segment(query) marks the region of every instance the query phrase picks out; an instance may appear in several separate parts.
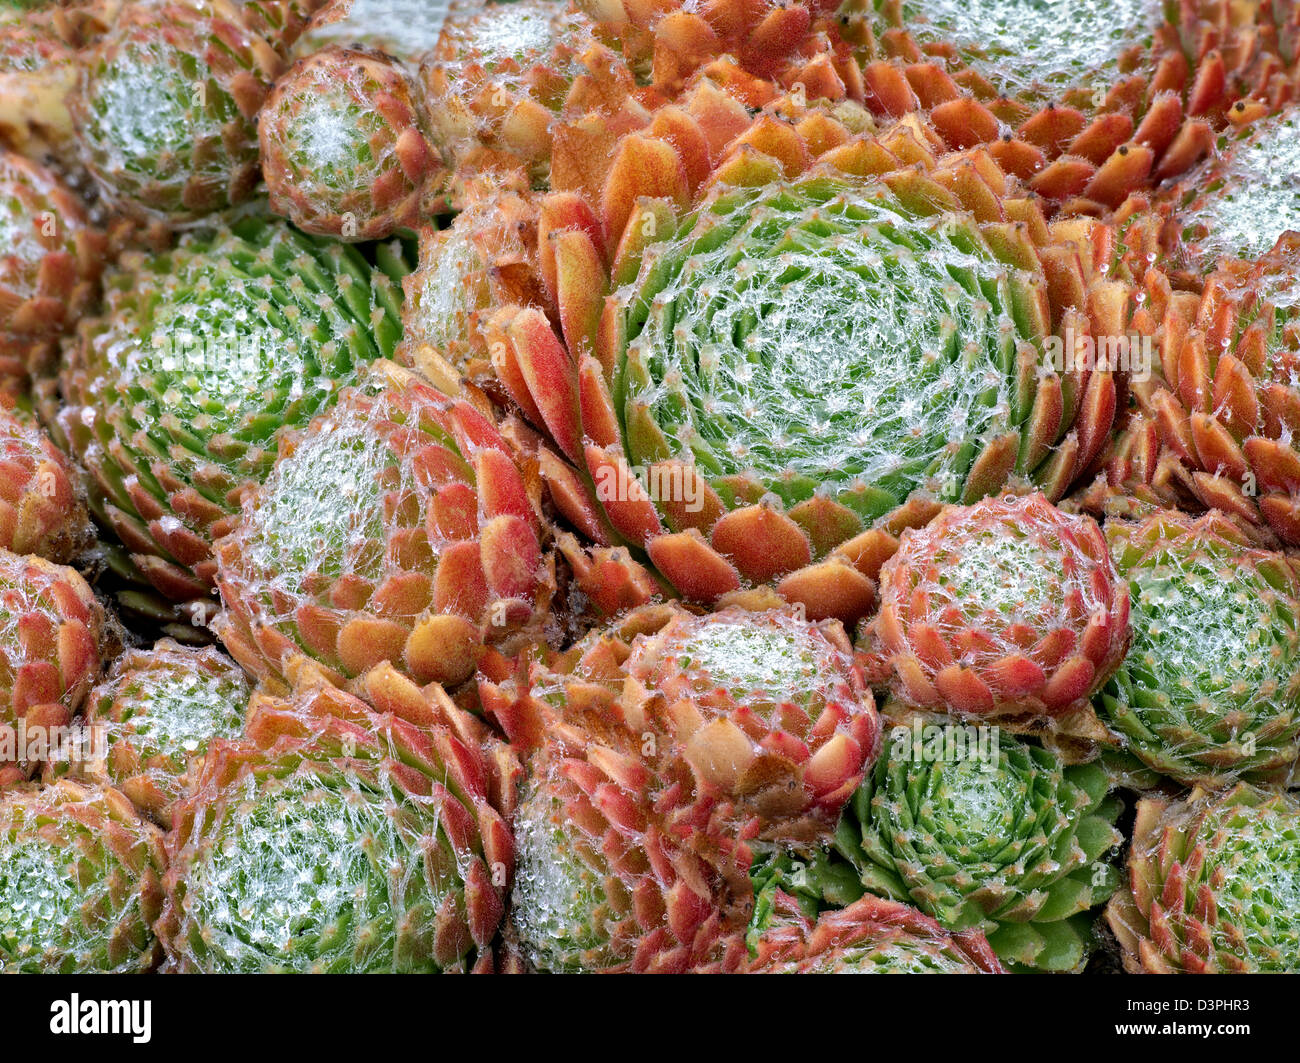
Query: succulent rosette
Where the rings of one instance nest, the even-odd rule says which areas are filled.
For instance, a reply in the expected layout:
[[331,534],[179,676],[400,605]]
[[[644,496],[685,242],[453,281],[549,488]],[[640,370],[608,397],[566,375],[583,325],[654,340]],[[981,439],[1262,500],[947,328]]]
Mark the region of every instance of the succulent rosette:
[[1134,525],[1112,520],[1106,528],[1120,578],[1128,582],[1132,597],[1133,642],[1124,663],[1096,702],[1101,717],[1121,736],[1128,751],[1154,770],[1188,785],[1225,786],[1239,777],[1255,780],[1285,777],[1300,756],[1300,566],[1284,553],[1261,549],[1220,513],[1213,511],[1199,518],[1165,511]]
[[69,563],[95,542],[80,480],[69,461],[29,415],[0,407],[0,548],[19,554],[34,554],[60,564]]
[[751,937],[754,955],[742,965],[746,974],[993,974],[1005,972],[983,935],[976,931],[954,933],[916,909],[888,899],[867,895],[844,908],[829,910],[813,918],[804,913],[792,897],[778,892],[773,898],[761,928]]
[[111,28],[81,59],[79,83],[69,102],[84,164],[107,200],[117,208],[145,220],[177,225],[235,206],[251,198],[259,176],[256,117],[273,83],[287,64],[272,32],[253,16],[271,5],[240,5],[228,0],[146,0],[126,6]]
[[1164,197],[1172,208],[1168,225],[1177,232],[1178,249],[1190,264],[1207,274],[1224,259],[1258,259],[1271,250],[1285,231],[1300,230],[1300,196],[1295,187],[1300,178],[1300,109],[1293,106],[1281,110],[1224,138],[1217,158],[1207,162]]
[[[399,245],[376,245],[366,257],[354,249],[304,236],[282,223],[245,220],[229,230],[185,235],[175,249],[161,253],[127,252],[106,280],[105,313],[82,323],[77,340],[66,352],[61,381],[64,405],[56,414],[52,399],[47,414],[90,475],[91,505],[100,523],[114,533],[127,555],[114,560],[124,574],[170,602],[201,603],[200,621],[210,604],[215,572],[212,543],[234,526],[243,492],[265,480],[276,458],[278,436],[287,429],[305,427],[375,360],[392,354],[400,335],[400,279],[406,268]],[[168,608],[134,593],[133,608],[167,617]]]
[[630,63],[660,91],[674,96],[698,70],[725,71],[732,84],[751,90],[764,80],[783,85],[802,83],[809,94],[862,99],[861,73],[836,34],[827,35],[817,23],[837,9],[839,0],[801,0],[783,4],[768,0],[713,0],[700,4],[672,3],[641,3],[634,0],[578,0],[577,6],[598,22],[602,36],[615,40]]
[[734,804],[744,836],[789,838],[816,833],[831,826],[878,752],[880,731],[871,696],[852,657],[849,640],[837,622],[815,624],[783,611],[756,613],[726,610],[705,616],[678,615],[658,631],[638,638],[623,668],[635,684],[663,699],[673,743],[671,756],[688,764],[698,798]]
[[1288,545],[1300,544],[1300,459],[1293,440],[1300,421],[1300,392],[1295,381],[1300,352],[1300,318],[1295,288],[1300,239],[1286,232],[1270,252],[1257,261],[1225,261],[1205,282],[1199,294],[1171,290],[1169,279],[1155,270],[1147,283],[1164,323],[1158,372],[1135,388],[1141,414],[1125,450],[1107,472],[1111,488],[1181,509],[1213,508],[1254,525]]
[[[608,639],[591,636],[550,669],[532,675],[527,690],[483,686],[483,703],[504,727],[514,748],[528,754],[526,775],[512,824],[518,860],[506,934],[526,968],[559,972],[683,972],[708,961],[719,946],[743,927],[744,916],[729,909],[726,869],[717,867],[717,854],[693,836],[685,842],[668,822],[672,814],[656,798],[666,785],[644,753],[646,720],[640,711],[629,716],[614,687],[631,633],[626,629]],[[731,878],[743,882],[743,873],[732,870]]]
[[[23,557],[0,549],[0,763],[0,771],[16,765],[21,771],[50,755],[49,732],[40,737],[33,729],[67,725],[101,669],[101,649],[106,640],[106,616],[90,588],[77,572],[33,556]],[[27,744],[14,726],[23,720],[33,744]]]
[[525,684],[480,682],[482,703],[520,749],[533,751],[514,828],[520,863],[511,908],[513,937],[528,963],[541,970],[679,971],[715,962],[749,917],[751,840],[787,841],[825,836],[877,753],[880,725],[838,623],[809,624],[790,609],[734,607],[698,617],[675,606],[651,606],[632,612],[612,628],[593,632],[565,655],[534,666]]
[[498,188],[494,194],[477,197],[443,229],[425,227],[420,230],[417,267],[404,279],[403,338],[396,355],[402,363],[413,367],[450,394],[455,394],[464,380],[492,393],[504,404],[507,399],[494,379],[484,326],[494,310],[505,304],[546,305],[546,291],[537,266],[539,216],[536,196],[524,190]]
[[284,442],[280,459],[263,488],[249,495],[239,527],[217,545],[217,581],[224,607],[213,627],[234,657],[257,677],[280,675],[288,656],[306,653],[342,682],[388,659],[419,682],[459,683],[472,675],[487,643],[509,649],[513,642],[545,637],[553,581],[550,558],[542,550],[539,495],[493,423],[466,400],[449,399],[415,376],[390,363],[380,366],[311,427]]
[[5,151],[0,155],[0,338],[52,336],[71,326],[94,299],[105,252],[104,237],[93,229],[79,200],[48,170],[14,153]]
[[429,973],[488,966],[513,868],[513,849],[505,817],[511,809],[512,756],[480,720],[457,708],[437,685],[422,690],[384,666],[364,676],[355,695],[342,692],[306,665],[285,698],[260,694],[250,703],[245,738],[214,741],[192,795],[177,808],[165,885],[167,897],[159,928],[171,968],[183,972],[225,973],[284,972]]
[[[986,154],[947,155],[929,130],[910,119],[879,135],[855,135],[837,117],[791,100],[754,118],[703,89],[690,104],[661,111],[651,129],[618,140],[604,173],[542,200],[539,226],[540,271],[561,327],[562,343],[541,308],[506,307],[492,317],[486,336],[498,377],[525,414],[555,444],[540,457],[558,508],[590,541],[630,549],[686,598],[709,601],[746,586],[771,583],[814,616],[857,620],[872,609],[874,577],[899,528],[929,518],[941,500],[973,502],[1012,483],[1037,483],[1057,498],[1103,447],[1115,407],[1114,376],[1078,359],[1053,359],[1057,325],[1120,334],[1128,317],[1128,294],[1092,271],[1095,228],[1082,221],[1053,235],[1032,200],[1019,198]],[[608,574],[589,575],[578,559],[579,579],[598,602],[611,597]],[[707,134],[738,120],[740,130],[714,153]]]
[[162,955],[152,926],[162,907],[161,877],[165,866],[162,834],[156,827],[139,819],[129,800],[118,792],[63,780],[45,788],[20,787],[0,796],[0,973],[138,973],[151,971]]
[[655,771],[676,790],[674,820],[692,824],[708,822],[744,841],[789,842],[814,840],[828,832],[875,759],[881,733],[874,705],[843,628],[836,621],[810,622],[770,595],[698,616],[677,606],[650,606],[633,612],[610,629],[594,633],[554,664],[536,667],[526,692],[482,681],[480,688],[485,707],[502,721],[508,733],[536,743],[538,722],[590,697],[619,702],[618,717],[641,720],[653,736]]
[[[594,22],[580,12],[542,0],[520,0],[504,3],[454,5],[435,46],[421,60],[421,75],[426,86],[432,139],[458,180],[484,171],[523,172],[534,185],[544,186],[548,179],[552,146],[552,127],[561,112],[620,112],[629,106],[640,116],[635,79],[619,54],[596,39]],[[448,191],[454,202],[460,199],[455,185]]]
[[621,724],[614,736],[559,735],[532,759],[532,781],[527,784],[513,822],[518,863],[510,907],[510,937],[529,968],[552,972],[681,973],[705,961],[730,927],[721,899],[726,890],[717,873],[691,849],[676,842],[648,800],[645,768],[632,757],[637,737]]
[[874,108],[896,116],[921,106],[945,135],[962,144],[987,143],[1000,164],[1050,201],[1118,206],[1129,193],[1181,173],[1208,154],[1230,108],[1244,97],[1270,100],[1287,91],[1293,59],[1281,45],[1272,5],[1260,3],[1232,13],[1215,3],[1163,4],[1160,0],[965,2],[958,0],[853,0],[840,11],[843,34],[858,45],[864,62],[863,77]]
[[951,507],[925,528],[905,531],[898,552],[883,565],[880,577],[880,611],[866,631],[868,650],[890,670],[889,690],[896,703],[913,709],[1042,725],[1045,718],[1066,732],[1087,733],[1093,721],[1089,700],[1123,662],[1130,638],[1130,595],[1111,561],[1103,533],[1092,517],[1063,514],[1040,495],[988,499],[969,507]]
[[425,137],[422,88],[396,61],[381,53],[330,46],[293,65],[276,83],[258,118],[262,165],[273,209],[307,232],[353,240],[383,239],[398,229],[414,229],[418,223],[425,186],[441,165]]
[[836,833],[836,849],[858,869],[866,892],[913,905],[953,931],[979,930],[1009,969],[1079,970],[1095,946],[1092,910],[1113,894],[1120,876],[1108,859],[1124,839],[1113,825],[1123,804],[1108,794],[1109,778],[1098,764],[1067,766],[1056,753],[1003,736],[994,728],[971,735],[967,728],[948,726],[934,732],[896,729],[874,773],[855,796]]
[[71,765],[76,772],[105,781],[124,793],[143,814],[166,829],[171,827],[173,810],[199,772],[211,742],[219,738],[233,739],[240,734],[251,688],[246,675],[232,660],[213,648],[188,648],[165,638],[148,650],[130,650],[116,660],[107,676],[88,695],[82,721],[89,733],[91,757]]
[[1127,887],[1114,895],[1107,910],[1107,919],[1122,948],[1125,969],[1132,973],[1202,973],[1295,972],[1300,969],[1300,926],[1295,899],[1300,879],[1300,807],[1291,795],[1260,790],[1243,783],[1225,791],[1195,790],[1185,798],[1152,797],[1139,802],[1129,858]]

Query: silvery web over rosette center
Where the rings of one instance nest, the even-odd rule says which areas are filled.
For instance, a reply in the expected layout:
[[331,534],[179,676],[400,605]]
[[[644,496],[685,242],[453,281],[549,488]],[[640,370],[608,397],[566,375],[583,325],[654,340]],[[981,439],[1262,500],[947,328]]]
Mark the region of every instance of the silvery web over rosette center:
[[657,458],[640,444],[636,425],[646,413],[677,451],[708,474],[724,477],[752,473],[788,503],[821,491],[872,517],[921,486],[955,498],[979,442],[1019,421],[1008,391],[1018,337],[1005,270],[954,217],[910,218],[879,188],[808,181],[766,189],[730,215],[705,214],[688,236],[647,262],[636,291],[619,293],[629,307],[628,354],[618,381],[633,464]]

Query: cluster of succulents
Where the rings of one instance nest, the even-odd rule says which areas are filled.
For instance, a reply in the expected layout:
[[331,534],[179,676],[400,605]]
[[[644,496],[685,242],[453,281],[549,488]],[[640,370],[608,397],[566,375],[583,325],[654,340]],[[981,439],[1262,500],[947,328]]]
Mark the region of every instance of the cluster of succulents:
[[751,973],[1300,972],[1300,333],[1300,201],[1296,198],[1300,9],[1295,2],[832,0],[76,0],[0,3],[0,972],[684,972]]

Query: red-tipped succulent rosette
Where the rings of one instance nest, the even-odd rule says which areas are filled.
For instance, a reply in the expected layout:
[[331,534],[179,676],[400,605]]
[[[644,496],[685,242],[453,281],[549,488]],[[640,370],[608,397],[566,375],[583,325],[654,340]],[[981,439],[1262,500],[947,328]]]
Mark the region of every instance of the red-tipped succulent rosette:
[[1006,972],[980,931],[952,932],[914,908],[899,902],[868,895],[844,908],[826,911],[812,919],[800,909],[794,898],[778,891],[773,899],[771,913],[753,943],[752,955],[744,958],[741,969],[748,974],[908,974],[931,973],[954,974],[998,974]]
[[546,723],[568,705],[581,714],[590,698],[616,701],[620,718],[633,721],[649,740],[645,756],[660,779],[667,823],[693,832],[705,824],[735,840],[808,841],[829,830],[879,752],[880,728],[873,701],[844,630],[837,621],[810,622],[768,592],[712,613],[696,614],[675,605],[635,609],[609,629],[599,629],[552,663],[534,666],[528,684],[480,682],[484,705],[516,740],[535,744],[545,735]]
[[77,82],[76,51],[66,43],[50,20],[29,14],[23,21],[0,22],[0,143],[33,159],[76,165],[76,147],[66,98]]
[[661,98],[652,90],[642,88],[619,52],[598,40],[592,20],[578,10],[540,0],[521,0],[511,3],[457,5],[450,14],[435,46],[422,57],[421,72],[427,91],[433,141],[453,173],[447,197],[458,206],[465,201],[461,183],[483,173],[522,173],[533,185],[546,186],[553,143],[553,128],[560,114],[618,116],[620,121],[639,121]]
[[[1213,156],[1181,178],[1148,194],[1133,195],[1116,211],[1115,220],[1120,227],[1124,264],[1140,279],[1154,266],[1179,290],[1197,291],[1217,269],[1236,269],[1274,253],[1292,240],[1288,235],[1300,228],[1300,194],[1296,193],[1300,172],[1300,105],[1292,101],[1276,107],[1242,101],[1228,113],[1233,126],[1217,139]],[[1294,265],[1289,275],[1296,278]]]
[[463,380],[493,393],[503,405],[509,400],[494,380],[484,325],[497,307],[511,304],[547,306],[548,296],[538,269],[539,196],[522,187],[511,187],[501,180],[490,180],[469,194],[471,202],[444,228],[424,227],[419,231],[418,266],[403,279],[402,341],[395,355],[399,361],[414,368],[451,395],[456,393]]
[[[708,962],[748,915],[750,841],[806,842],[826,835],[879,751],[879,722],[842,628],[836,622],[810,623],[788,608],[732,608],[700,616],[671,605],[635,610],[613,627],[594,632],[565,654],[532,668],[525,681],[479,684],[483,704],[519,748],[534,750],[516,824],[520,863],[513,906],[513,931],[525,957],[535,966],[557,970],[681,970]],[[753,606],[780,606],[770,595]]]
[[1212,151],[1214,138],[1237,103],[1274,105],[1296,95],[1294,55],[1279,24],[1277,5],[1228,5],[1190,0],[1171,5],[1152,0],[989,3],[954,0],[853,0],[838,13],[841,34],[854,43],[862,60],[867,103],[877,114],[900,115],[922,108],[947,138],[963,144],[985,143],[999,163],[1052,203],[1100,211],[1119,205],[1128,194],[1184,172]]
[[0,780],[24,774],[52,755],[53,728],[66,727],[101,670],[108,635],[106,613],[83,578],[74,570],[31,556],[24,557],[0,549]]
[[95,543],[81,483],[67,456],[57,448],[31,416],[0,406],[0,548],[23,554],[34,554],[61,564],[70,562]]
[[545,628],[553,577],[542,547],[538,499],[493,422],[466,400],[451,400],[414,375],[390,363],[377,365],[365,384],[342,395],[339,405],[285,444],[266,486],[249,496],[237,530],[217,544],[217,582],[225,609],[213,626],[234,657],[257,677],[280,675],[291,656],[307,653],[340,682],[388,659],[419,682],[459,683],[472,674],[487,642],[503,645]]
[[1300,807],[1290,793],[1240,783],[1228,789],[1208,790],[1198,787],[1178,800],[1158,795],[1139,801],[1128,863],[1128,885],[1111,899],[1106,917],[1120,945],[1124,967],[1129,973],[1190,974],[1296,973],[1300,968],[1300,930],[1290,895],[1300,869],[1296,856],[1300,832]]
[[842,92],[846,81],[855,88],[850,94],[860,99],[860,75],[844,44],[820,31],[818,20],[831,14],[838,4],[832,0],[811,0],[789,3],[770,0],[706,0],[697,4],[666,0],[579,0],[579,6],[597,20],[603,32],[614,37],[627,58],[639,69],[646,69],[654,86],[673,96],[701,69],[728,70],[728,78],[752,86],[763,80],[789,85],[800,81],[812,95],[832,95],[824,90],[835,84]]
[[1117,576],[1102,531],[1091,517],[1064,514],[1040,495],[988,499],[970,507],[951,507],[927,527],[905,533],[898,552],[881,569],[881,610],[868,629],[870,651],[890,667],[889,691],[900,707],[1034,726],[1051,725],[1065,732],[1083,735],[1099,730],[1088,701],[1122,662],[1130,640],[1128,588]]
[[1140,401],[1134,418],[1117,444],[1095,497],[1111,508],[1134,496],[1150,506],[1219,510],[1288,545],[1300,544],[1300,461],[1293,438],[1300,427],[1300,393],[1296,385],[1297,360],[1300,356],[1300,325],[1294,286],[1300,260],[1300,240],[1288,233],[1259,261],[1227,260],[1207,278],[1200,293],[1172,290],[1167,277],[1153,270],[1149,286],[1162,310],[1160,358],[1153,376],[1134,391]]
[[71,326],[96,297],[96,287],[106,253],[105,238],[90,225],[84,205],[51,171],[12,152],[0,151],[0,231],[6,236],[0,251],[0,343],[16,338],[33,339],[56,335]]
[[305,231],[352,241],[383,239],[399,229],[416,229],[427,184],[441,172],[441,162],[427,140],[423,92],[415,78],[397,61],[382,53],[351,47],[329,46],[296,63],[276,83],[257,117],[262,167],[273,209]]

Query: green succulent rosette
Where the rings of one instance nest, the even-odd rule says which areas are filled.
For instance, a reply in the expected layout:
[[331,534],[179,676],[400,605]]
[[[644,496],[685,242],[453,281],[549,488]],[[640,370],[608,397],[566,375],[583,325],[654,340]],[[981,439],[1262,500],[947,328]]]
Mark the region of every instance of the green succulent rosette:
[[1112,898],[1106,916],[1122,948],[1125,968],[1132,973],[1296,973],[1300,969],[1300,806],[1292,795],[1262,790],[1243,783],[1224,791],[1196,790],[1181,800],[1159,797],[1139,801],[1128,867],[1128,886]]
[[[911,904],[953,931],[980,930],[1008,969],[1071,971],[1081,969],[1093,947],[1093,910],[1115,891],[1119,875],[1108,859],[1123,840],[1114,825],[1123,804],[1110,795],[1107,771],[1095,764],[1067,766],[1055,753],[983,729],[964,744],[931,738],[916,739],[914,731],[896,729],[872,778],[859,789],[836,832],[835,848],[856,868],[867,892]],[[968,735],[978,729],[957,728]]]
[[152,926],[162,907],[161,879],[165,865],[162,834],[156,827],[139,819],[127,798],[118,792],[63,780],[45,788],[19,788],[0,796],[0,973],[134,973],[152,970],[162,955]]
[[816,497],[834,500],[865,522],[889,513],[920,488],[944,500],[974,500],[998,488],[1013,471],[1029,476],[1043,462],[1053,440],[1038,439],[1031,425],[1046,318],[1042,278],[998,259],[971,217],[949,212],[920,213],[887,187],[817,174],[758,190],[728,189],[713,197],[670,238],[650,249],[637,281],[618,293],[625,346],[612,387],[631,465],[644,466],[686,455],[728,508],[770,492],[792,507]]
[[1255,547],[1238,528],[1214,511],[1198,519],[1170,512],[1157,513],[1137,526],[1112,522],[1106,527],[1116,565],[1131,590],[1133,643],[1123,665],[1095,702],[1100,716],[1120,735],[1128,752],[1156,771],[1186,785],[1225,786],[1240,778],[1263,782],[1287,777],[1300,753],[1300,569],[1288,555]]
[[553,192],[539,206],[539,270],[558,311],[563,345],[541,308],[503,307],[484,327],[497,379],[556,449],[541,452],[541,470],[563,515],[599,548],[590,559],[570,557],[583,590],[605,611],[639,592],[615,584],[651,581],[648,568],[686,598],[710,603],[733,591],[767,585],[816,616],[855,622],[870,612],[879,538],[928,520],[943,501],[972,502],[1005,488],[1037,487],[1054,499],[1093,461],[1114,415],[1114,374],[1064,356],[1062,336],[1124,326],[1127,295],[1091,268],[1092,223],[1050,230],[1039,208],[995,172],[941,153],[934,131],[915,118],[877,136],[854,122],[854,112],[808,111],[791,98],[755,118],[696,189],[700,159],[651,134],[630,134],[615,143],[602,191]]
[[[174,250],[161,253],[128,252],[106,282],[104,315],[84,321],[61,371],[63,409],[46,408],[68,445],[88,471],[93,512],[123,547],[110,555],[120,573],[173,602],[210,601],[215,566],[211,544],[232,528],[244,491],[264,481],[275,461],[282,432],[304,426],[334,403],[341,389],[357,382],[370,362],[391,355],[400,337],[401,277],[408,269],[399,244],[373,245],[366,252],[302,235],[283,223],[246,220],[227,230],[184,236]],[[140,592],[124,600],[133,610],[165,617],[172,614]]]
[[121,210],[146,220],[178,225],[250,200],[259,179],[256,115],[274,80],[287,64],[273,36],[269,41],[259,30],[270,32],[257,16],[258,5],[243,6],[233,0],[146,0],[126,6],[109,31],[83,55],[78,86],[69,101],[83,161],[105,197]]
[[92,690],[87,699],[83,722],[90,730],[94,758],[76,767],[88,774],[102,778],[126,794],[140,811],[165,829],[170,827],[175,803],[185,796],[214,738],[234,738],[240,732],[251,689],[249,680],[235,663],[213,648],[193,649],[164,638],[148,651],[132,650],[117,659],[109,676]]

